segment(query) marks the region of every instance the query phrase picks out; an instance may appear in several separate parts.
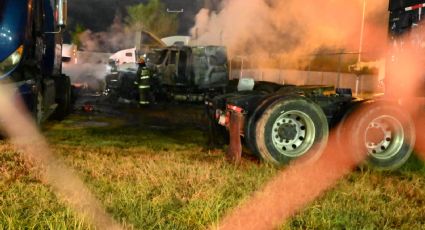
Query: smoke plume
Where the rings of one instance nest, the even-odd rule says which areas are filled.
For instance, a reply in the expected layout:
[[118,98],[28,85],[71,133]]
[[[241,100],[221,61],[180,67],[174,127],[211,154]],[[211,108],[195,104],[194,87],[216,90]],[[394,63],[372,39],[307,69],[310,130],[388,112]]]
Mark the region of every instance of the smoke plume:
[[81,50],[95,52],[115,52],[119,50],[131,48],[135,46],[135,42],[134,38],[136,34],[128,30],[122,21],[122,18],[119,13],[114,19],[112,24],[107,31],[101,32],[92,32],[91,30],[87,30],[80,35],[79,38],[82,44],[80,48]]
[[104,90],[105,84],[105,77],[108,73],[107,66],[108,61],[111,54],[109,53],[104,53],[86,52],[78,51],[77,56],[78,63],[63,63],[62,68],[63,73],[70,77],[71,83],[76,84],[81,84],[86,86],[87,88],[96,92],[100,92]]
[[[359,47],[363,7],[361,0],[340,1],[334,0],[300,1],[296,0],[279,1],[274,0],[227,0],[222,3],[220,11],[211,11],[203,8],[196,17],[196,25],[191,29],[191,34],[198,44],[214,44],[227,46],[231,54],[253,54],[257,55],[273,53],[284,53],[289,57],[298,57],[311,54],[321,48],[342,49],[350,51],[357,51]],[[365,39],[364,50],[382,48],[382,42],[386,36],[386,13],[388,1],[383,0],[367,1],[366,14]]]
[[107,31],[101,32],[93,32],[89,30],[84,31],[79,37],[81,44],[77,53],[77,63],[70,63],[63,64],[63,72],[67,75],[71,77],[71,82],[75,84],[82,84],[86,86],[90,89],[99,92],[104,90],[105,82],[105,77],[108,73],[107,66],[109,58],[113,53],[119,50],[131,48],[135,46],[135,40],[134,42],[135,33],[130,32],[122,22],[120,14],[118,14],[115,18],[112,24]]

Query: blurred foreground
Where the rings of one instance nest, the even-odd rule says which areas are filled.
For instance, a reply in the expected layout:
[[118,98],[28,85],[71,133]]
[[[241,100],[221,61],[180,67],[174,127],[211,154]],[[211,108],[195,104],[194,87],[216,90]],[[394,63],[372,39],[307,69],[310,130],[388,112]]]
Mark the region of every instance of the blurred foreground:
[[[221,218],[239,203],[271,179],[278,171],[274,168],[257,162],[254,157],[244,157],[241,166],[237,167],[225,161],[224,150],[205,150],[207,139],[202,129],[202,107],[191,107],[191,113],[187,113],[188,108],[175,105],[164,109],[174,112],[174,120],[162,115],[164,107],[147,111],[128,108],[104,111],[102,106],[94,104],[94,112],[78,112],[65,121],[48,123],[43,127],[43,131],[52,147],[53,154],[61,159],[79,175],[112,216],[126,227],[137,229],[203,229],[209,226],[218,226]],[[394,228],[425,229],[425,165],[413,157],[408,163],[396,172],[378,172],[366,170],[357,170],[338,182],[336,186],[318,200],[309,205],[287,223],[282,229],[333,228],[371,228],[375,229]],[[22,228],[79,229],[91,228],[89,222],[81,218],[56,197],[51,187],[41,181],[38,169],[24,160],[11,146],[7,141],[2,141],[0,160],[0,229]]]

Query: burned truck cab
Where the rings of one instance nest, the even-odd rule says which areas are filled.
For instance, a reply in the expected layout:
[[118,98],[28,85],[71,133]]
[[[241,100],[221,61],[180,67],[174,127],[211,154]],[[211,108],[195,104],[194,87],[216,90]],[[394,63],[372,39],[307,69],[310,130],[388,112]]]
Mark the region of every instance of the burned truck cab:
[[225,47],[221,46],[198,46],[174,45],[169,47],[155,48],[151,47],[148,51],[140,52],[138,60],[139,64],[137,70],[127,72],[120,70],[106,77],[106,89],[105,94],[114,100],[118,97],[134,102],[138,101],[140,105],[146,105],[167,102],[178,102],[203,103],[206,97],[210,97],[221,94],[229,87],[229,77],[227,51]]
[[[155,50],[147,55],[146,67],[150,74],[151,79],[148,87],[145,85],[141,86],[150,89],[146,93],[151,95],[149,98],[163,99],[171,101],[203,102],[208,94],[221,94],[228,85],[229,80],[227,64],[227,55],[225,47],[215,46],[194,46],[173,46]],[[147,75],[144,74],[139,77],[146,79]]]

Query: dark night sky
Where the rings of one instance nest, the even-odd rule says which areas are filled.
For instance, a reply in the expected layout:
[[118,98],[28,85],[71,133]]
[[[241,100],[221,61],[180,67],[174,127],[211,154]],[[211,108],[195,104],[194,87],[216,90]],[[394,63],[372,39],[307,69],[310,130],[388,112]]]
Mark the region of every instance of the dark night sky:
[[[140,3],[145,3],[149,0],[73,0],[68,1],[69,7],[69,19],[70,29],[73,29],[77,23],[81,24],[85,27],[93,31],[105,31],[110,26],[115,15],[118,11],[125,17],[125,8],[128,6]],[[194,22],[194,18],[197,13],[202,7],[217,8],[219,0],[161,0],[169,9],[184,9],[184,13],[179,14],[180,25],[179,34],[184,35],[188,34],[189,29],[191,28]]]

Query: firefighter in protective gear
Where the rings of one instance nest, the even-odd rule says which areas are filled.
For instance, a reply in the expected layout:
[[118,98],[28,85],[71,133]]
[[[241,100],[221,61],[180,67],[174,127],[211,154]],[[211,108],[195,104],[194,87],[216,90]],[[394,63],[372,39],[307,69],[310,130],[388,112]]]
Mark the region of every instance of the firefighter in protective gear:
[[139,104],[143,106],[144,105],[149,105],[150,103],[150,99],[149,101],[150,96],[151,84],[151,75],[149,70],[146,65],[145,60],[142,56],[138,62],[138,68],[137,75],[138,79],[139,95]]

